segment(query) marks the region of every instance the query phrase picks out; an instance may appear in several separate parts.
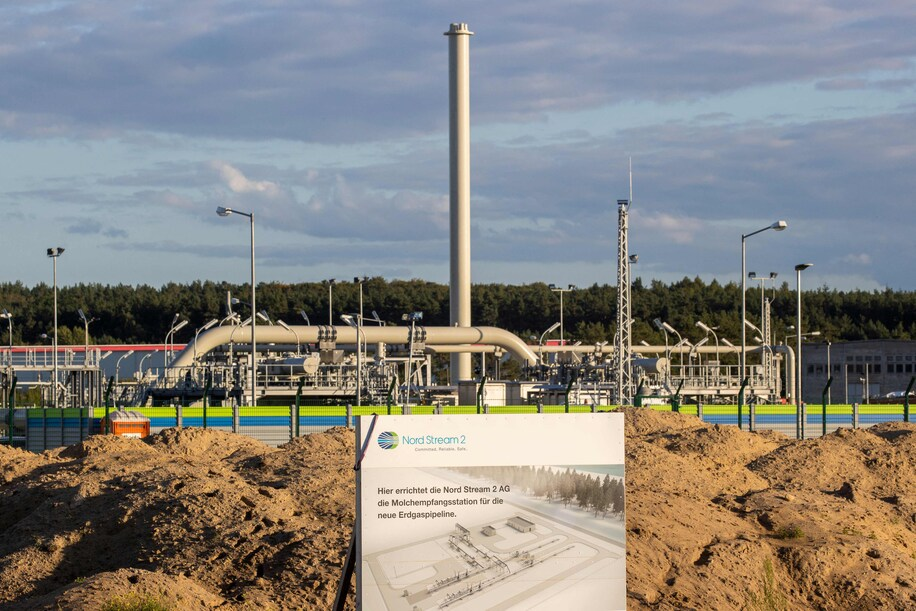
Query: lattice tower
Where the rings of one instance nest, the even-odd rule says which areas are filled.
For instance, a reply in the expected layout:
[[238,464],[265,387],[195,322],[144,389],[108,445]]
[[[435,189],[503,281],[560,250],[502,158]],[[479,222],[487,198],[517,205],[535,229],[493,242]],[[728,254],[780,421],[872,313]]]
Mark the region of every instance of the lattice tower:
[[633,391],[632,369],[630,356],[632,351],[631,329],[632,323],[630,292],[630,262],[628,250],[628,211],[630,204],[630,200],[618,200],[618,227],[617,254],[618,262],[617,285],[617,344],[615,348],[615,355],[617,395],[618,403],[623,404],[632,397]]

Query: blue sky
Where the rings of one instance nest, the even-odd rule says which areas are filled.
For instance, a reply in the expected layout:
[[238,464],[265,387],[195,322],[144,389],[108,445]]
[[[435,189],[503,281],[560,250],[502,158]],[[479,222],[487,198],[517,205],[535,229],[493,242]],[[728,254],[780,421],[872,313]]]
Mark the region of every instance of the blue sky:
[[701,3],[572,1],[442,2],[156,0],[10,2],[0,9],[0,209],[0,279],[32,285],[52,280],[46,247],[65,247],[57,269],[60,285],[88,282],[162,285],[199,279],[247,281],[249,252],[247,219],[215,215],[217,205],[255,212],[258,280],[300,282],[363,275],[448,281],[448,124],[447,39],[442,35],[452,22],[467,22],[471,30],[472,274],[473,282],[615,284],[617,199],[628,197],[627,158],[633,163],[630,251],[640,255],[633,275],[670,282],[687,276],[727,282],[740,280],[740,236],[785,218],[786,232],[765,232],[748,240],[748,269],[794,282],[794,264],[811,261],[804,286],[844,289],[916,289],[916,36],[916,3],[892,0],[873,2],[778,0],[760,3],[708,0]]

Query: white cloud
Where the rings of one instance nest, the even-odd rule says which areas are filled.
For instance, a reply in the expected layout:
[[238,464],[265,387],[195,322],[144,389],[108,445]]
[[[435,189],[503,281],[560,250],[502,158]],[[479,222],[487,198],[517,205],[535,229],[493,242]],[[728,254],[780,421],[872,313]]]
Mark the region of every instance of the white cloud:
[[632,222],[634,229],[639,231],[646,235],[656,236],[660,239],[668,239],[677,244],[685,245],[694,243],[698,235],[703,232],[705,223],[700,219],[674,215],[662,212],[641,212],[637,211],[632,214]]
[[218,171],[224,183],[235,193],[262,193],[272,197],[280,194],[280,189],[275,183],[268,181],[253,181],[247,178],[240,170],[225,162],[221,161],[212,161],[212,167]]
[[856,265],[865,266],[871,265],[872,261],[871,255],[867,253],[862,253],[852,254],[852,253],[842,257],[841,260],[844,263]]

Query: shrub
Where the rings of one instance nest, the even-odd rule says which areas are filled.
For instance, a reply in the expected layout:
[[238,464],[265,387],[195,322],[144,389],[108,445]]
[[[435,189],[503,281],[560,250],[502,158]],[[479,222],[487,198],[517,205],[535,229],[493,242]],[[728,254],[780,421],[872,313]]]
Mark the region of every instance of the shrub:
[[793,525],[794,526],[785,526],[778,529],[775,534],[777,538],[784,539],[795,539],[802,538],[804,534],[801,528],[797,526]]
[[159,597],[151,595],[141,595],[134,592],[124,595],[120,595],[110,600],[101,607],[100,611],[172,611],[172,607],[162,601]]

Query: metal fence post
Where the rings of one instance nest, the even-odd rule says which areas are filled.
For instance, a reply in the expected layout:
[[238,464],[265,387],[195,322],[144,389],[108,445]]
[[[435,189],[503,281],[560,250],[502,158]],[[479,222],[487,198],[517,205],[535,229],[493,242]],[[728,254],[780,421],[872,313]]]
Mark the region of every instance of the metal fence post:
[[852,408],[852,426],[854,429],[859,428],[859,403],[853,403]]
[[537,403],[537,413],[539,414],[543,414],[544,410],[543,401],[539,399]]
[[294,437],[300,437],[300,423],[301,401],[302,390],[304,383],[304,378],[300,378],[298,384],[295,401],[295,416],[293,428],[293,433]]
[[745,377],[741,383],[738,395],[737,415],[738,419],[738,426],[739,430],[742,429],[743,410],[744,394],[745,389],[749,381],[749,377]]
[[697,414],[698,418],[702,421],[703,419],[703,406],[702,402],[697,402]]
[[353,419],[352,405],[348,403],[346,406],[346,428],[352,428],[352,417]]
[[176,428],[183,428],[183,407],[180,401],[175,407],[176,419]]
[[827,397],[831,383],[832,383],[833,377],[829,376],[825,386],[822,392],[822,436],[826,436],[827,432]]
[[232,409],[232,433],[239,433],[240,425],[240,406],[236,403]]
[[290,427],[289,432],[291,441],[297,437],[297,426],[299,418],[298,409],[298,405],[292,404],[294,405],[290,405]]
[[756,428],[756,403],[751,403],[748,407],[748,429],[750,432],[754,432]]
[[916,381],[916,376],[912,376],[904,394],[904,407],[903,418],[904,422],[910,422],[910,403],[909,401],[910,393],[914,384]]
[[807,406],[804,401],[800,401],[799,410],[799,416],[798,439],[803,440],[806,438],[807,410]]

